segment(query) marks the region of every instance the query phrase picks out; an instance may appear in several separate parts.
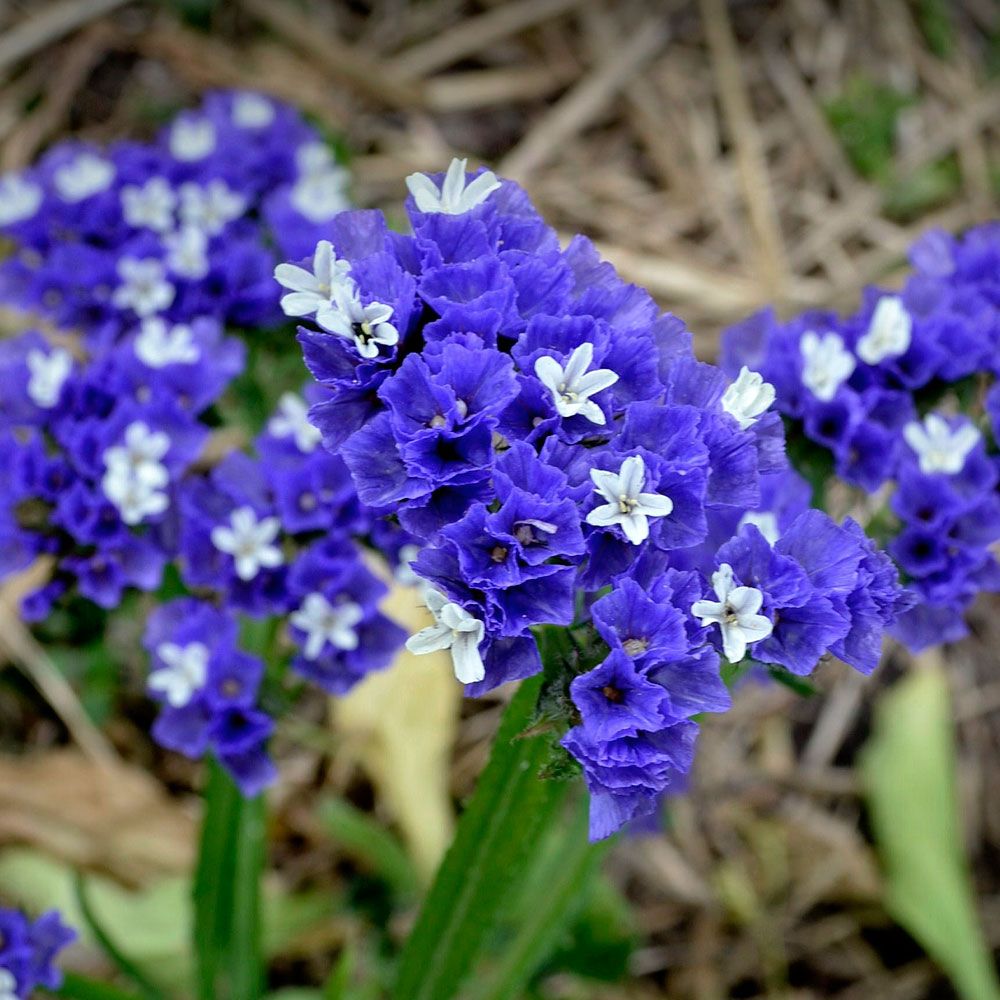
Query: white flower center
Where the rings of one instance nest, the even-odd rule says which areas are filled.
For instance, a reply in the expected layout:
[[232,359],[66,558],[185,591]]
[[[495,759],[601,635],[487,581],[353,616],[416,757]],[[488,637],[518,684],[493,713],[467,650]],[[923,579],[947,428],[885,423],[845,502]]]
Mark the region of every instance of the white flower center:
[[299,178],[290,190],[290,203],[299,214],[311,222],[318,223],[326,222],[339,212],[349,207],[350,203],[347,193],[348,174],[337,166],[324,171],[306,174]]
[[449,601],[445,595],[429,588],[424,597],[428,608],[436,622],[407,639],[406,647],[409,651],[419,655],[446,649],[450,651],[456,678],[462,683],[468,684],[480,681],[485,677],[485,667],[479,651],[485,632],[485,625],[473,616],[460,605]]
[[206,276],[211,268],[207,253],[208,239],[206,232],[197,226],[190,224],[185,224],[175,232],[165,234],[163,238],[167,266],[176,275],[193,280],[198,280]]
[[239,127],[249,129],[258,129],[263,128],[271,124],[275,116],[274,106],[268,99],[258,94],[246,92],[236,94],[233,99],[232,110],[233,122]]
[[187,116],[177,119],[170,129],[169,140],[169,150],[178,161],[191,162],[203,159],[212,153],[216,146],[216,132],[214,124],[208,119]]
[[918,457],[920,470],[927,475],[939,473],[953,475],[962,471],[969,454],[982,438],[979,432],[971,423],[964,423],[954,429],[940,415],[932,413],[927,415],[922,423],[910,422],[903,429],[904,439]]
[[732,566],[724,563],[712,576],[712,584],[719,601],[699,600],[692,605],[691,611],[694,616],[700,618],[703,626],[718,624],[722,635],[724,653],[729,663],[737,663],[745,657],[748,644],[759,641],[769,636],[773,630],[773,623],[766,617],[758,613],[763,603],[763,593],[755,588],[734,586]]
[[728,386],[721,399],[721,405],[725,411],[735,418],[741,429],[745,430],[752,426],[772,404],[775,398],[775,388],[769,383],[765,382],[760,374],[750,370],[747,366],[743,366],[736,380]]
[[131,226],[138,228],[146,228],[159,232],[166,232],[173,227],[173,214],[177,200],[175,192],[163,177],[152,177],[143,186],[127,185],[123,187],[120,194],[124,219]]
[[195,364],[200,358],[200,352],[194,341],[194,336],[191,327],[185,324],[177,324],[170,326],[160,317],[148,317],[142,321],[140,332],[134,341],[134,351],[139,360],[149,367],[158,369],[171,364]]
[[169,307],[173,302],[175,295],[175,288],[166,278],[164,265],[160,260],[153,258],[138,259],[126,257],[118,261],[117,272],[123,283],[113,292],[112,301],[117,308],[130,309],[141,317],[151,316]]
[[151,673],[148,682],[149,689],[163,694],[166,701],[172,708],[183,708],[206,683],[209,658],[209,650],[203,643],[194,642],[183,646],[173,643],[163,643],[156,647],[156,653],[163,665]]
[[850,377],[856,366],[856,360],[845,348],[843,340],[837,333],[829,332],[820,335],[812,331],[806,331],[802,336],[800,343],[800,351],[803,362],[802,382],[821,401],[827,402],[833,399],[842,383]]
[[618,474],[594,468],[590,473],[596,492],[607,501],[589,512],[586,519],[587,523],[599,527],[620,526],[629,542],[638,546],[649,537],[648,518],[668,516],[673,510],[673,501],[666,496],[642,491],[645,481],[645,465],[641,456],[633,456],[624,460]]
[[268,430],[274,436],[280,438],[293,438],[298,449],[304,453],[312,453],[322,440],[322,433],[308,420],[308,405],[302,397],[287,391],[280,398],[277,412],[268,423]]
[[485,201],[502,184],[491,171],[486,171],[467,184],[466,173],[467,160],[453,159],[440,188],[426,174],[414,173],[406,178],[406,184],[419,210],[425,213],[464,214]]
[[29,374],[27,389],[28,395],[35,404],[44,409],[51,409],[58,403],[64,384],[73,369],[72,357],[65,349],[54,348],[47,353],[36,349],[30,350],[26,358]]
[[878,302],[874,311],[867,331],[857,342],[857,355],[867,364],[878,364],[886,358],[900,356],[908,350],[911,342],[912,328],[912,320],[899,296],[884,296]]
[[323,594],[315,592],[308,595],[299,609],[290,616],[291,625],[307,633],[302,655],[311,660],[317,659],[326,645],[342,650],[352,650],[358,647],[359,637],[355,627],[360,623],[363,617],[363,609],[356,603],[348,601],[334,605],[329,602]]
[[609,369],[588,370],[593,360],[593,344],[586,342],[574,349],[564,369],[552,356],[538,357],[534,367],[537,377],[549,389],[558,413],[563,417],[581,415],[595,424],[604,425],[606,421],[604,411],[590,398],[620,381],[618,374]]
[[44,196],[42,188],[38,185],[17,174],[9,174],[0,178],[0,226],[5,226],[24,221],[36,215],[42,203]]
[[53,175],[53,183],[57,192],[64,201],[75,203],[107,190],[114,181],[116,170],[114,164],[102,157],[90,152],[82,152],[56,170]]
[[232,555],[237,576],[245,582],[256,577],[262,568],[275,568],[284,562],[282,551],[274,544],[280,530],[280,521],[275,517],[265,517],[259,521],[253,508],[244,505],[231,513],[229,526],[217,526],[212,529],[211,539],[216,548],[221,552]]

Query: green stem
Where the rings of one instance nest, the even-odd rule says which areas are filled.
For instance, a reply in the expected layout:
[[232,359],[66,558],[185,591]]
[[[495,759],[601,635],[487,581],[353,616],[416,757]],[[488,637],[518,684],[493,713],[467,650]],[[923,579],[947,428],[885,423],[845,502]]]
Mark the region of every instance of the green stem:
[[265,812],[263,796],[246,800],[224,769],[214,760],[210,762],[199,856],[194,885],[194,942],[199,1000],[255,1000],[263,993],[264,967],[261,939],[261,908],[260,891],[265,849]]

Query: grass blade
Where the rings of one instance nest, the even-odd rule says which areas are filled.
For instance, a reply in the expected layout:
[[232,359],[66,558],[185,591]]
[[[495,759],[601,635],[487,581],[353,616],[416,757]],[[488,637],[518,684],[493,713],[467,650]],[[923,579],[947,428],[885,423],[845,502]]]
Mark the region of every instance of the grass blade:
[[63,985],[52,994],[55,996],[65,998],[65,1000],[141,1000],[140,996],[103,982],[96,981],[72,972],[66,971],[64,975]]
[[460,821],[454,842],[442,863],[402,955],[393,999],[398,1000],[449,1000],[459,994],[471,970],[479,960],[511,891],[515,891],[528,865],[539,834],[560,813],[572,783],[542,780],[537,775],[551,753],[552,732],[523,735],[534,715],[542,679],[537,676],[523,683],[504,714],[489,763],[479,780],[474,796]]
[[205,810],[197,871],[194,886],[195,921],[194,926],[198,997],[202,1000],[255,1000],[262,995],[264,966],[261,940],[260,887],[264,858],[264,802],[262,796],[246,800],[219,764],[213,761],[209,766],[209,777],[205,794]]
[[953,726],[946,678],[940,668],[929,667],[909,676],[884,697],[877,716],[875,733],[863,756],[862,769],[875,836],[885,872],[887,908],[949,975],[959,994],[966,1000],[998,1000],[1000,991],[991,957],[985,945],[976,914],[971,879],[957,822],[956,761]]

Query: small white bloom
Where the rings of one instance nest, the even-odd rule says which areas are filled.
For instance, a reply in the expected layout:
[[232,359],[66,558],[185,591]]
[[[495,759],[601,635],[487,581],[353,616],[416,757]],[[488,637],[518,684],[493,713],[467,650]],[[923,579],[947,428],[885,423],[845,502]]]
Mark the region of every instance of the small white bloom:
[[335,167],[325,171],[308,174],[299,178],[290,190],[290,204],[304,218],[314,223],[322,223],[330,220],[338,213],[351,206],[347,193],[348,174],[344,170]]
[[281,397],[278,404],[278,412],[269,420],[268,429],[273,436],[281,438],[293,438],[298,449],[304,453],[312,453],[322,440],[322,433],[308,419],[309,406],[302,397],[292,392],[286,392]]
[[428,590],[424,598],[428,608],[435,620],[435,624],[422,629],[407,640],[406,647],[409,651],[419,655],[446,649],[450,650],[456,678],[462,683],[468,684],[480,681],[485,677],[485,668],[478,648],[485,634],[484,624],[459,605],[449,601],[445,595],[435,590]]
[[661,494],[641,492],[645,481],[645,465],[641,456],[633,456],[624,460],[618,474],[598,469],[591,469],[590,475],[595,485],[595,491],[608,502],[594,509],[586,516],[587,523],[600,527],[620,525],[630,543],[637,545],[646,540],[649,534],[648,518],[667,516],[672,512],[674,504],[671,499]]
[[485,201],[501,184],[493,172],[485,171],[466,185],[466,160],[453,159],[448,169],[440,190],[428,175],[420,173],[411,174],[406,179],[407,186],[415,201],[417,209],[425,213],[464,214]]
[[216,235],[222,231],[228,223],[242,216],[247,209],[247,199],[241,194],[233,190],[222,179],[214,179],[203,185],[193,182],[186,182],[179,187],[180,202],[179,215],[185,225],[196,227],[211,235]]
[[590,397],[619,382],[619,375],[611,369],[588,370],[593,360],[593,344],[586,342],[574,349],[564,369],[551,355],[537,358],[534,367],[537,377],[550,390],[558,413],[563,417],[571,417],[579,414],[595,424],[604,425],[606,421],[604,413]]
[[112,302],[118,309],[131,309],[140,317],[151,316],[169,307],[173,302],[175,295],[175,288],[166,278],[165,268],[160,260],[153,258],[140,259],[125,257],[118,261],[117,270],[122,283],[113,291]]
[[109,160],[90,152],[81,152],[71,160],[56,169],[53,175],[53,183],[57,192],[64,201],[75,203],[107,190],[113,182],[116,174],[116,168]]
[[219,551],[233,556],[236,572],[241,580],[248,581],[256,577],[262,568],[275,568],[284,562],[280,548],[273,544],[280,531],[280,520],[275,517],[266,517],[260,520],[252,508],[244,505],[231,513],[229,526],[217,526],[212,529],[211,540]]
[[192,162],[204,159],[213,152],[216,146],[216,132],[214,124],[209,119],[193,116],[177,118],[171,127],[169,135],[169,148],[172,155],[179,161]]
[[747,524],[751,524],[757,527],[761,534],[769,544],[773,546],[780,536],[780,532],[776,515],[772,512],[766,511],[747,511],[738,522],[737,530]]
[[30,219],[38,212],[44,197],[43,188],[18,174],[14,173],[0,177],[0,226],[6,226]]
[[169,499],[166,493],[160,491],[157,485],[164,485],[167,478],[166,470],[160,465],[147,465],[143,467],[143,475],[139,475],[124,462],[114,460],[107,463],[106,471],[102,479],[102,489],[109,502],[115,506],[125,524],[134,526],[140,524],[145,518],[163,513],[169,507]]
[[51,409],[58,403],[64,383],[71,373],[73,364],[72,357],[65,349],[54,348],[47,353],[36,349],[29,350],[26,358],[29,374],[27,389],[28,395],[37,406],[46,409]]
[[275,111],[272,102],[260,94],[249,92],[243,92],[234,95],[232,106],[232,120],[238,127],[249,129],[258,129],[263,128],[271,124],[275,116]]
[[9,970],[0,968],[0,1000],[19,1000],[19,996],[17,992],[17,983],[15,977]]
[[168,704],[174,708],[183,708],[206,683],[210,652],[204,644],[195,642],[182,646],[168,642],[158,645],[155,652],[164,665],[151,673],[148,680],[149,689],[163,694]]
[[200,352],[194,341],[192,328],[186,324],[177,324],[170,326],[160,317],[146,317],[141,324],[140,331],[134,342],[134,351],[138,359],[149,367],[158,369],[173,364],[195,364],[200,358]]
[[724,410],[735,418],[741,429],[746,430],[755,423],[765,413],[775,400],[775,388],[769,383],[765,382],[760,374],[750,370],[747,366],[743,366],[736,380],[728,386],[721,399],[721,404]]
[[427,586],[426,581],[413,570],[410,564],[415,561],[420,554],[422,547],[413,543],[408,543],[400,548],[398,555],[398,564],[393,575],[397,582],[404,586],[421,588]]
[[351,269],[350,262],[337,258],[329,241],[322,240],[318,243],[314,251],[312,272],[293,264],[281,263],[275,269],[274,274],[276,281],[290,292],[281,298],[281,306],[286,315],[300,317],[307,316],[336,308],[333,296],[333,289],[341,285],[354,285],[348,276]]
[[127,426],[123,438],[123,444],[110,447],[105,450],[103,457],[106,468],[121,467],[142,481],[155,488],[166,486],[169,476],[161,461],[170,449],[171,443],[169,436],[164,431],[153,431],[144,421],[134,421]]
[[141,186],[127,185],[122,188],[120,194],[124,219],[131,226],[138,228],[147,228],[157,232],[166,232],[173,227],[173,215],[177,202],[176,194],[164,177],[152,177]]
[[165,252],[165,261],[171,272],[183,278],[198,280],[206,276],[211,268],[207,252],[208,246],[208,237],[205,231],[194,225],[186,224],[176,231],[165,234],[162,239]]
[[363,610],[358,604],[348,601],[334,606],[320,593],[314,592],[307,595],[301,607],[290,616],[290,623],[307,634],[303,654],[308,661],[317,659],[327,644],[342,650],[352,650],[358,648],[359,638],[355,626],[363,619]]
[[923,423],[909,422],[903,429],[903,438],[918,457],[920,470],[926,474],[942,473],[952,475],[961,472],[969,454],[979,441],[981,436],[978,430],[970,423],[966,423],[953,430],[945,419],[938,414],[930,413],[924,419]]
[[337,166],[334,154],[328,145],[318,140],[304,143],[297,148],[295,155],[297,169],[300,177],[324,173]]
[[887,358],[903,355],[910,347],[912,331],[912,320],[901,299],[897,296],[884,296],[878,302],[874,311],[867,331],[858,341],[856,350],[859,357],[868,364],[875,365]]
[[370,359],[378,356],[380,345],[391,347],[398,343],[399,335],[396,327],[389,322],[394,312],[393,307],[377,302],[362,304],[359,291],[353,282],[349,286],[343,284],[332,287],[334,308],[324,308],[317,312],[317,323],[327,331],[352,340],[361,356]]
[[730,663],[737,663],[744,658],[748,644],[767,638],[773,632],[773,623],[765,616],[758,614],[763,602],[762,591],[746,586],[733,587],[733,568],[725,562],[712,576],[712,585],[719,602],[700,600],[692,604],[691,613],[700,618],[703,626],[718,624],[721,631],[725,656]]
[[838,334],[831,332],[820,335],[812,331],[806,331],[802,336],[800,343],[800,351],[804,363],[802,378],[803,384],[820,400],[826,402],[832,400],[841,384],[850,377],[856,366],[856,360],[845,348],[843,340]]

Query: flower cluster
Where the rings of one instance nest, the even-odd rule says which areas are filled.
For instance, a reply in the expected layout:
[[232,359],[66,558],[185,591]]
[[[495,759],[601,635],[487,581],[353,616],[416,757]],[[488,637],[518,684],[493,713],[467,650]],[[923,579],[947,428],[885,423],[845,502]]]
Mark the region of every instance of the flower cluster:
[[111,344],[147,316],[160,316],[167,324],[188,323],[200,316],[247,328],[271,324],[278,318],[271,277],[276,257],[271,234],[281,255],[299,254],[303,239],[311,245],[331,218],[347,206],[345,171],[337,165],[330,149],[294,109],[254,92],[209,93],[200,109],[179,114],[151,145],[123,141],[105,150],[75,141],[58,144],[33,169],[0,177],[0,231],[16,248],[0,265],[0,301],[42,315],[60,328],[79,330],[90,344]]
[[[732,536],[745,512],[760,508],[763,485],[786,468],[781,418],[769,409],[775,388],[747,369],[731,382],[717,368],[695,362],[684,324],[660,312],[647,292],[623,282],[583,236],[563,248],[518,186],[455,160],[445,175],[409,177],[411,236],[391,232],[378,212],[345,212],[335,219],[307,263],[278,267],[285,313],[313,320],[299,331],[307,366],[328,394],[309,410],[325,444],[345,460],[363,503],[403,528],[421,547],[411,566],[424,582],[433,623],[408,641],[413,651],[450,650],[456,674],[472,695],[541,670],[535,634],[538,627],[559,626],[584,634],[587,651],[570,686],[573,727],[562,743],[582,766],[592,795],[591,835],[599,838],[655,808],[660,795],[682,782],[691,762],[698,714],[729,706],[718,653],[741,660],[749,647],[804,673],[833,645],[867,670],[899,594],[894,572],[852,523],[839,528],[819,513],[792,525],[774,547],[752,523]],[[715,560],[714,593],[701,567]]]
[[58,913],[52,910],[33,921],[20,911],[0,907],[0,1000],[27,1000],[37,988],[56,991],[62,984],[62,975],[54,965],[55,955],[76,938],[76,934],[64,925]]
[[[997,495],[998,469],[982,424],[978,391],[996,377],[1000,352],[1000,278],[1000,225],[976,227],[959,240],[940,232],[928,232],[910,251],[914,271],[898,294],[869,289],[858,312],[845,318],[811,311],[782,324],[767,310],[726,331],[721,362],[730,374],[748,365],[776,387],[778,406],[805,445],[831,455],[836,472],[849,483],[889,503],[871,529],[891,539],[889,550],[909,581],[915,605],[899,619],[894,633],[913,649],[959,638],[967,631],[961,615],[980,590],[1000,590],[1000,568],[990,547],[1000,539],[1000,500]],[[996,417],[999,398],[995,389],[986,398],[986,415]]]

